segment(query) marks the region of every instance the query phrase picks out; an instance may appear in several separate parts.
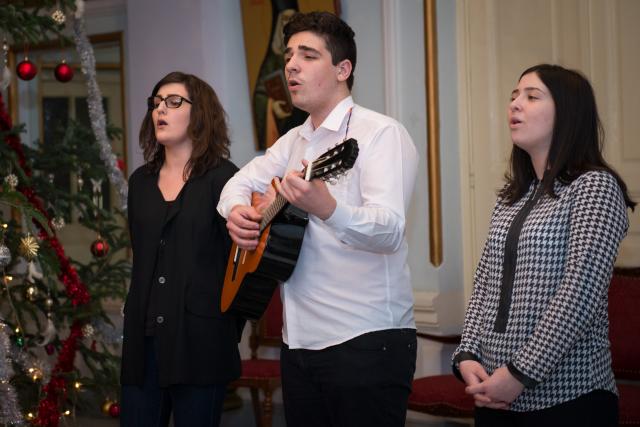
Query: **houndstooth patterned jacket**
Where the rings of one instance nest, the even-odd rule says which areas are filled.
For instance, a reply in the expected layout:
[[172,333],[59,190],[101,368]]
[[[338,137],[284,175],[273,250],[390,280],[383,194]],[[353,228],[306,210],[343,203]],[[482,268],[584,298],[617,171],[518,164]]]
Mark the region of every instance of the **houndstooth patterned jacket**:
[[[467,359],[477,359],[489,374],[506,364],[513,375],[526,385],[524,391],[509,407],[515,411],[539,410],[571,400],[596,389],[606,390],[617,393],[611,366],[608,335],[607,291],[619,245],[628,228],[628,217],[623,195],[614,177],[605,171],[591,171],[583,174],[567,186],[556,180],[554,184],[557,199],[536,191],[540,185],[534,181],[525,196],[510,207],[499,198],[493,211],[489,234],[474,279],[474,288],[467,310],[461,343],[453,355],[454,371],[458,375],[455,362]],[[510,259],[513,263],[512,274],[508,275]],[[510,227],[517,220],[520,227]]]

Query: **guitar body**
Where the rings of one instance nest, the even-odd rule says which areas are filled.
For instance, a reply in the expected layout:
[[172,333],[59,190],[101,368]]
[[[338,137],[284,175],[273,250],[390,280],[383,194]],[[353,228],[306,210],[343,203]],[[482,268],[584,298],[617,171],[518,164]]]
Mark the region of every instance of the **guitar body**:
[[[279,282],[286,281],[292,274],[296,264],[302,244],[305,230],[308,220],[308,213],[288,203],[282,195],[276,194],[275,199],[267,208],[261,211],[263,216],[260,226],[261,233],[257,248],[252,251],[240,250],[234,242],[232,247],[226,271],[221,300],[221,312],[230,312],[251,320],[258,320],[266,309]],[[306,180],[319,179],[333,181],[353,167],[358,154],[357,140],[351,138],[330,149],[305,167],[303,174]]]
[[242,250],[233,244],[227,267],[221,301],[221,308],[223,312],[229,311],[235,314],[251,320],[258,320],[266,309],[278,283],[287,280],[291,275],[295,267],[303,241],[305,229],[308,222],[308,214],[292,205],[288,205],[274,217],[270,225],[261,234],[257,248],[252,251]]

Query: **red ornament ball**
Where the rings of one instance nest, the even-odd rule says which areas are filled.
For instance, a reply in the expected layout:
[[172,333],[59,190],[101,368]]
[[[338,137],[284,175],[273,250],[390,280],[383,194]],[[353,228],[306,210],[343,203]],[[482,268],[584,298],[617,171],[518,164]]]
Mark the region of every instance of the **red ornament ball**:
[[36,76],[38,70],[37,69],[36,65],[31,62],[28,58],[26,58],[16,66],[16,71],[18,76],[23,80],[28,81],[32,79]]
[[97,258],[105,257],[108,253],[110,248],[107,242],[107,241],[102,238],[97,238],[92,244],[90,249],[92,254]]
[[117,403],[112,403],[109,407],[109,415],[114,418],[115,418],[119,417],[120,413],[120,405]]
[[48,355],[52,355],[54,353],[55,349],[54,345],[52,344],[48,344],[46,345],[45,346],[45,350]]
[[73,79],[74,73],[73,68],[67,64],[63,60],[63,62],[57,65],[54,72],[56,79],[60,82],[65,83]]

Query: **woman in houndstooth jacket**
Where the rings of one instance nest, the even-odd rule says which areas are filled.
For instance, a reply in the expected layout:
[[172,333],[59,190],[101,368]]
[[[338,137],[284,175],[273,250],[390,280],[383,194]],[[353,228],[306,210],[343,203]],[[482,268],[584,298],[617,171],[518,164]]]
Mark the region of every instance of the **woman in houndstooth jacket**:
[[512,93],[508,113],[513,148],[507,182],[499,194],[492,216],[488,238],[475,274],[473,292],[467,310],[461,344],[453,354],[454,373],[467,384],[466,392],[474,396],[476,404],[476,426],[617,426],[617,393],[611,366],[608,337],[607,290],[619,245],[628,227],[627,209],[635,206],[622,179],[604,160],[601,153],[603,134],[591,85],[580,73],[555,65],[541,64],[525,70]]

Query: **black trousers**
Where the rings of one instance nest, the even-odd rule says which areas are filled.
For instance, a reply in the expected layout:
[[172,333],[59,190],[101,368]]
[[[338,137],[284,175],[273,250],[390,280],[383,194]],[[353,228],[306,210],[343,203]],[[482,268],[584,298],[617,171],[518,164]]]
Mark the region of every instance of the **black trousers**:
[[286,422],[288,427],[347,427],[368,426],[404,427],[405,423],[408,399],[415,370],[417,341],[414,329],[393,329],[364,334],[344,343],[321,350],[289,349],[287,345],[282,346],[281,357],[282,387]]
[[174,427],[219,427],[221,413],[226,391],[226,384],[220,385],[171,385],[162,389],[159,385],[159,374],[153,337],[145,337],[145,369],[144,382],[143,386],[129,385],[122,385],[120,427],[165,427],[169,425],[170,416],[173,412]]
[[477,407],[475,411],[475,427],[618,427],[618,399],[616,395],[608,391],[600,390],[595,390],[576,399],[545,409],[527,412],[520,412],[490,409]]

